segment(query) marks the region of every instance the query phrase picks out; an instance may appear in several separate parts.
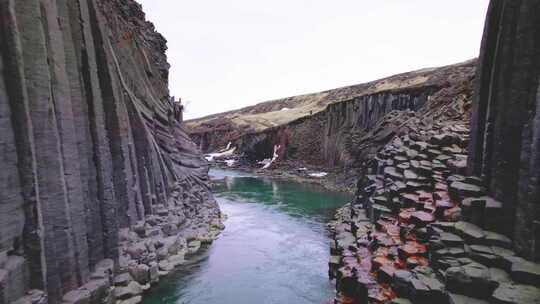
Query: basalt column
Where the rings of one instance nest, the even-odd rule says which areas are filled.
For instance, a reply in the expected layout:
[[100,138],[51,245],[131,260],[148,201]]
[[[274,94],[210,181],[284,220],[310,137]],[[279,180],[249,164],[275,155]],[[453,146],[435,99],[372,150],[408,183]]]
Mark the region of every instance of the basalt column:
[[482,176],[493,196],[502,202],[513,222],[513,234],[516,250],[530,258],[540,261],[540,78],[540,20],[537,15],[540,10],[540,1],[534,0],[511,1],[507,0],[492,0],[489,8],[482,45],[476,88],[472,124],[472,134],[468,167],[471,174]]
[[[113,298],[109,280],[122,269],[129,258],[120,237],[136,226],[145,228],[145,220],[159,213],[163,219],[159,224],[168,228],[168,237],[178,237],[191,226],[200,227],[219,217],[217,204],[211,195],[207,182],[208,166],[194,145],[180,127],[180,105],[170,100],[168,88],[168,64],[165,57],[166,41],[145,18],[142,8],[135,0],[0,0],[0,304],[12,303],[22,298],[21,303],[109,303]],[[159,238],[164,234],[160,225],[152,230]],[[174,223],[173,213],[186,215]]]

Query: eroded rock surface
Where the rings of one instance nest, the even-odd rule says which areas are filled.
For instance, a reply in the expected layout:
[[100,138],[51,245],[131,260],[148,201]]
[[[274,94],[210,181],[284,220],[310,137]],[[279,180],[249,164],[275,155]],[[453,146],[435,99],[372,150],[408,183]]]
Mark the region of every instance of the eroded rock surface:
[[188,247],[186,239],[210,242],[222,227],[219,210],[207,184],[207,167],[197,148],[179,126],[181,118],[179,105],[170,99],[168,89],[168,65],[165,55],[166,41],[145,18],[140,5],[131,0],[4,0],[0,4],[0,181],[0,303],[138,303],[141,292],[182,261]]

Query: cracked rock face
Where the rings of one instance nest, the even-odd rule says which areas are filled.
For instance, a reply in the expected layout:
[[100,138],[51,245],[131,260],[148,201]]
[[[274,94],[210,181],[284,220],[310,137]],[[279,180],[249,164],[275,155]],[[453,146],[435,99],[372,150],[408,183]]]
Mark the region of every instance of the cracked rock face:
[[[207,184],[207,167],[196,147],[179,126],[180,106],[170,99],[168,89],[168,65],[165,54],[166,41],[144,17],[141,6],[132,0],[1,0],[0,8],[0,303],[98,303],[113,303],[116,295],[132,304],[140,300],[140,292],[148,281],[156,282],[162,268],[170,269],[183,261],[182,248],[187,247],[184,235],[190,233],[203,242],[212,241],[221,226],[219,210]],[[122,289],[112,292],[112,276],[129,272],[136,282],[125,275],[117,280]]]

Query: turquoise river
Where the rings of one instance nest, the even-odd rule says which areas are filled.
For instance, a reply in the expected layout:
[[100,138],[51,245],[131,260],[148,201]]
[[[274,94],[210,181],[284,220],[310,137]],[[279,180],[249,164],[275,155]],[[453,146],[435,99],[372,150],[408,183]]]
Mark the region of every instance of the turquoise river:
[[317,186],[272,180],[232,171],[211,170],[212,179],[222,179],[215,188],[214,192],[221,209],[229,217],[225,223],[226,227],[219,239],[196,255],[188,258],[186,264],[178,268],[175,272],[164,278],[144,296],[144,304],[276,304],[331,303],[334,293],[334,287],[328,279],[329,237],[324,226],[332,216],[336,208],[348,202],[351,198],[346,194],[330,192]]

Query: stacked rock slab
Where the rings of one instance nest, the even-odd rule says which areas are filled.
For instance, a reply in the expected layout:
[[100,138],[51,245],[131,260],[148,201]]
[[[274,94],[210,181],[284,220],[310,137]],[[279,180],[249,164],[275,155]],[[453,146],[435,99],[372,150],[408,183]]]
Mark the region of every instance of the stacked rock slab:
[[165,56],[166,42],[145,19],[140,5],[131,0],[1,0],[0,8],[0,303],[112,303],[116,301],[140,302],[140,292],[152,282],[181,262],[184,253],[197,249],[201,241],[207,242],[215,237],[221,225],[220,213],[207,184],[207,168],[196,147],[178,125],[179,105],[170,100],[168,89],[168,64]]
[[476,85],[471,134],[469,173],[483,178],[489,191],[493,197],[502,202],[507,215],[512,224],[516,250],[529,258],[540,261],[540,52],[540,20],[537,15],[540,10],[540,2],[533,0],[515,1],[501,0],[491,2],[487,18],[482,45]]
[[540,303],[540,266],[517,256],[513,249],[502,203],[486,195],[486,189],[481,179],[465,175],[469,137],[468,122],[464,120],[436,120],[428,124],[424,118],[410,112],[407,133],[396,137],[379,152],[374,160],[367,162],[365,175],[360,179],[356,200],[338,211],[336,218],[329,226],[335,237],[331,245],[330,277],[336,279],[337,295],[335,303]]

